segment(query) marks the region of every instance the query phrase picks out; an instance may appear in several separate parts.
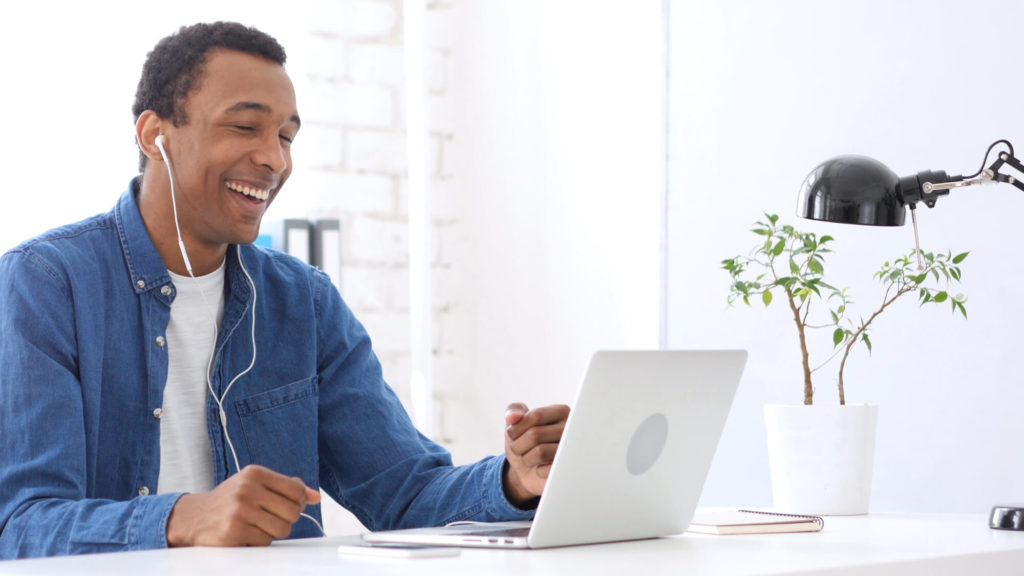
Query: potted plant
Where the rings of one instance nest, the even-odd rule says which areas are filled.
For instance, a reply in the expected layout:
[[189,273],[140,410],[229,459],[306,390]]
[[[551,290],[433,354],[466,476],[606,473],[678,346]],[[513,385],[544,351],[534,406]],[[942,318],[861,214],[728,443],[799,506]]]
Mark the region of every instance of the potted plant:
[[[766,424],[775,506],[797,512],[821,514],[864,514],[868,510],[873,459],[877,405],[846,406],[844,372],[852,350],[861,343],[871,352],[870,330],[880,315],[902,297],[916,293],[920,305],[948,305],[966,318],[965,296],[951,293],[948,288],[962,279],[960,265],[969,253],[910,253],[886,263],[873,275],[885,289],[879,305],[869,316],[853,318],[850,307],[853,302],[848,290],[825,281],[825,257],[832,252],[833,237],[804,232],[780,223],[777,215],[765,214],[766,221],[758,221],[751,230],[759,239],[750,254],[722,260],[722,266],[731,276],[728,304],[760,302],[766,307],[781,299],[796,327],[803,371],[802,406],[770,405],[765,407]],[[841,357],[837,373],[838,405],[814,405],[814,374],[837,358]],[[833,348],[825,360],[813,365],[808,343],[812,334],[825,330]]]

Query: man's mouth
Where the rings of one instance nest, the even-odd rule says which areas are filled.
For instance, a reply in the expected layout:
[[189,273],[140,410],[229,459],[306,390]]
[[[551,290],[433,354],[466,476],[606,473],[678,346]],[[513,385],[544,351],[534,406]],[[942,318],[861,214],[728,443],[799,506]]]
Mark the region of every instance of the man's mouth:
[[226,187],[231,190],[238,192],[244,195],[260,201],[266,201],[273,189],[262,189],[240,182],[227,182]]

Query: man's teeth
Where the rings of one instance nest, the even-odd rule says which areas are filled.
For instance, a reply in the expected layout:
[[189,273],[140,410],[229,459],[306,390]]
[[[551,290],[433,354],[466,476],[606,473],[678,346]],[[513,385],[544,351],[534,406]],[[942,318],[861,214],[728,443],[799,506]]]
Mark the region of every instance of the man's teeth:
[[230,189],[251,197],[264,201],[268,199],[271,190],[266,190],[250,187],[242,184],[228,183],[225,185]]

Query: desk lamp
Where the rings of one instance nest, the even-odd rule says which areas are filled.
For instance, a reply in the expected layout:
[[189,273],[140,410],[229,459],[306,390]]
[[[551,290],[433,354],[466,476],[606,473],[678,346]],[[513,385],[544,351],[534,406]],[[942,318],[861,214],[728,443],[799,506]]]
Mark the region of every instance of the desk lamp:
[[[1017,177],[1000,172],[1006,165],[1024,174],[1024,165],[1015,157],[1012,144],[1006,140],[999,140],[990,146],[979,170],[970,176],[950,175],[943,171],[922,171],[914,175],[901,177],[883,164],[869,157],[849,155],[835,157],[819,164],[806,178],[799,193],[797,215],[808,219],[831,222],[879,226],[899,226],[905,223],[906,206],[911,209],[919,266],[920,257],[915,208],[920,201],[932,209],[940,197],[948,195],[950,190],[973,185],[997,182],[1008,183],[1024,191],[1024,183]],[[1024,504],[993,507],[989,520],[990,528],[1024,531]],[[1002,143],[1008,151],[998,153],[995,161],[986,168],[986,164],[993,149]]]

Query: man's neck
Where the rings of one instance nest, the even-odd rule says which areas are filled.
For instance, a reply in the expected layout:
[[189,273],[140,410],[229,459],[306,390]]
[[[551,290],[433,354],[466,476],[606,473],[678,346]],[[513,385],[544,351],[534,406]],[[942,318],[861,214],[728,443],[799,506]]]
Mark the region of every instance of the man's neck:
[[140,180],[137,202],[144,225],[150,238],[168,270],[180,275],[202,276],[215,271],[224,261],[228,245],[208,246],[196,241],[185,233],[181,235],[191,266],[191,272],[181,251],[168,178],[166,170],[161,165],[152,165],[147,167]]

